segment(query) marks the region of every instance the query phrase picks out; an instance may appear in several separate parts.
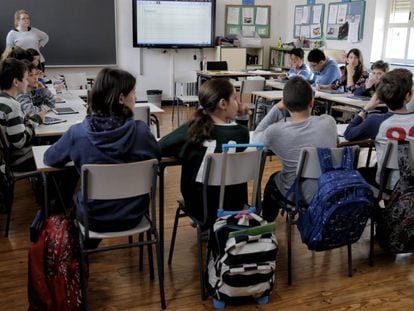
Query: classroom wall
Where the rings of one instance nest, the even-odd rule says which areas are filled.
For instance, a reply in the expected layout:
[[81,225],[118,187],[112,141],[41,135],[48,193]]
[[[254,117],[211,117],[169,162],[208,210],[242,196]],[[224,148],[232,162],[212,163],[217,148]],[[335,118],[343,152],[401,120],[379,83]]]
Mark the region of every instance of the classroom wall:
[[[132,18],[131,1],[121,0],[115,0],[117,12],[117,50],[118,66],[131,72],[137,76],[137,99],[142,100],[146,99],[146,89],[162,89],[164,99],[170,99],[173,93],[173,86],[174,76],[189,70],[198,70],[200,61],[204,54],[210,60],[215,60],[215,49],[183,49],[179,50],[163,49],[141,49],[132,47]],[[294,41],[293,34],[294,6],[300,4],[306,4],[307,0],[255,0],[256,5],[271,5],[271,35],[269,39],[263,39],[265,55],[265,66],[268,66],[268,46],[277,44],[277,40],[280,35],[284,42]],[[366,9],[363,41],[351,45],[360,49],[365,57],[365,63],[369,67],[369,60],[377,60],[371,58],[372,44],[374,29],[378,30],[382,27],[375,16],[383,14],[388,0],[366,0]],[[241,0],[217,0],[216,9],[216,35],[224,35],[225,4],[241,4]],[[88,75],[95,75],[101,68],[73,68],[69,69],[61,68],[47,70],[51,75],[68,71],[86,71]],[[327,40],[327,48],[348,50],[350,45],[347,41]],[[316,3],[325,3],[325,16],[327,13],[329,0],[317,0]],[[192,59],[196,54],[196,60]],[[375,12],[375,14],[367,13],[368,12]]]

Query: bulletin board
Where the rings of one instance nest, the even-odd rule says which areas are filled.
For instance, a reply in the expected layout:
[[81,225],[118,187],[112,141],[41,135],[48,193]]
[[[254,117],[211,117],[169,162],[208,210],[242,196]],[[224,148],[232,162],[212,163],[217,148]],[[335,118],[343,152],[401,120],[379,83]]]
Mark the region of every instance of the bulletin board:
[[355,1],[353,2],[338,2],[329,4],[326,38],[336,40],[347,40],[352,43],[355,42],[359,42],[363,36],[363,31],[365,8],[365,1]]
[[302,37],[312,39],[321,39],[323,32],[323,25],[325,4],[314,4],[312,5],[299,5],[295,6],[294,27],[294,38]]
[[225,24],[225,32],[226,36],[231,35],[239,34],[240,33],[246,36],[252,36],[254,31],[262,38],[270,38],[270,18],[271,6],[267,5],[226,5]]

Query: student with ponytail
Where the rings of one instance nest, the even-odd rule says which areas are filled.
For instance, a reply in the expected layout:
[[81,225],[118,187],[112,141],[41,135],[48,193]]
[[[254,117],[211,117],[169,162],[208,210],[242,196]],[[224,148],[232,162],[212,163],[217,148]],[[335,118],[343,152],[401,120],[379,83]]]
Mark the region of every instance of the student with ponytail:
[[[182,161],[181,189],[187,212],[199,219],[203,220],[202,195],[202,185],[200,181],[200,167],[206,153],[221,152],[221,145],[228,142],[243,143],[249,143],[249,133],[248,128],[233,121],[242,108],[233,86],[227,79],[212,79],[202,84],[199,93],[199,107],[190,120],[180,127],[160,140],[161,151],[163,156],[176,156]],[[238,210],[242,209],[247,197],[247,189],[246,184],[230,186],[226,188],[224,206],[228,209]],[[219,187],[211,187],[208,194],[209,198],[208,217],[206,228],[215,221],[219,192]]]

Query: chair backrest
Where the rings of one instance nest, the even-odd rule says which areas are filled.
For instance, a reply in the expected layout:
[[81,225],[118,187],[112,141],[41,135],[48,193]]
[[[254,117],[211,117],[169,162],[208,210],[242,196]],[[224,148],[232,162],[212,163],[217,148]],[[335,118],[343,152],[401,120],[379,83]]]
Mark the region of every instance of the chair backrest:
[[150,107],[148,106],[143,106],[135,105],[133,110],[134,116],[134,120],[140,120],[144,122],[148,126],[150,126]]
[[[392,189],[394,185],[392,183],[391,176],[391,172],[394,171],[399,175],[398,152],[398,141],[389,141],[386,146],[381,167],[377,168],[380,170],[378,175],[380,176],[379,182],[381,186],[381,190]],[[414,141],[409,141],[409,156],[410,166],[413,171],[414,168]]]
[[198,88],[197,77],[196,72],[192,71],[188,72],[184,72],[180,74],[175,77],[174,86],[174,95],[177,96],[189,96],[193,95],[194,96],[198,94]]
[[249,80],[251,79],[247,80],[244,80],[242,81],[240,91],[241,95],[248,94],[250,94],[255,91],[263,91],[265,88],[265,79],[255,79]]
[[78,72],[80,73],[69,73],[64,75],[65,81],[66,86],[68,90],[83,89],[87,89],[87,80],[86,73],[82,72]]
[[[308,179],[317,179],[322,174],[320,166],[318,157],[317,148],[313,147],[306,147],[301,149],[301,152],[299,157],[297,169],[296,173],[298,177]],[[342,160],[342,154],[343,148],[330,148],[332,157],[332,162],[333,166],[340,165]],[[354,167],[356,168],[358,162],[359,150],[359,146],[352,146],[352,149],[354,157]]]
[[222,186],[220,190],[220,197],[219,208],[223,208],[225,186],[240,184],[249,182],[253,182],[253,185],[251,199],[251,205],[255,206],[258,201],[260,185],[265,159],[263,150],[245,150],[244,152],[224,153],[215,153],[207,155],[205,163],[203,189],[203,195],[205,202],[205,208],[207,205],[207,190],[208,186]]
[[228,66],[227,61],[208,61],[207,64],[207,70],[220,70],[225,71],[223,70],[228,70]]

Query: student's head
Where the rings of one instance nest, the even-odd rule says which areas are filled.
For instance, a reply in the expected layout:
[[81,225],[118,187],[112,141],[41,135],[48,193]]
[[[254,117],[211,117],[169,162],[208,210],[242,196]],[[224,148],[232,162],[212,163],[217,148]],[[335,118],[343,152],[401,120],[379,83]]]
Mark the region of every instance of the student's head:
[[326,61],[326,57],[323,51],[322,51],[318,49],[314,49],[310,51],[307,58],[310,66],[313,71],[321,71],[324,67]]
[[33,56],[26,50],[20,47],[16,46],[15,46],[11,48],[10,52],[7,57],[8,58],[14,58],[20,60],[29,60],[31,63],[33,60]]
[[18,26],[29,27],[30,25],[30,16],[28,12],[29,11],[24,10],[20,9],[22,10],[17,10],[14,15],[14,22],[15,28],[20,27]]
[[374,62],[371,66],[371,72],[374,79],[378,81],[385,73],[389,71],[389,64],[381,60]]
[[363,64],[363,59],[362,52],[358,49],[354,48],[354,49],[349,50],[347,54],[347,63],[352,65],[355,67],[364,65]]
[[287,109],[291,112],[302,112],[308,110],[313,104],[313,91],[311,86],[306,80],[299,76],[295,76],[289,80],[285,86],[283,90],[283,101]]
[[387,105],[389,109],[393,111],[399,109],[403,108],[404,105],[410,101],[413,84],[413,75],[408,69],[395,69],[391,71],[384,74],[381,78],[376,88],[376,92],[378,99]]
[[35,89],[38,87],[38,83],[39,73],[37,67],[31,62],[27,60],[23,60],[23,61],[27,67],[28,71],[28,78],[27,76],[28,84],[28,88],[31,89]]
[[22,61],[11,58],[8,58],[0,63],[0,89],[4,91],[9,91],[7,90],[14,89],[18,93],[26,93],[28,83],[27,78],[28,74],[27,70],[27,66]]
[[33,59],[32,62],[37,68],[39,65],[41,60],[40,55],[40,53],[35,49],[29,48],[28,50],[27,48],[27,52],[32,56]]
[[201,144],[206,140],[210,138],[214,126],[214,122],[211,115],[213,115],[226,120],[232,120],[236,117],[238,109],[238,99],[233,86],[227,79],[211,79],[202,84],[199,90],[199,107],[189,124],[188,140],[193,143],[197,144]]
[[94,85],[91,91],[90,98],[89,113],[101,117],[112,117],[129,118],[133,116],[133,108],[135,104],[135,90],[136,80],[129,72],[118,69],[104,68],[98,74]]
[[293,49],[289,51],[290,57],[290,61],[292,69],[293,68],[298,69],[302,66],[304,57],[304,51],[300,48],[293,48]]

